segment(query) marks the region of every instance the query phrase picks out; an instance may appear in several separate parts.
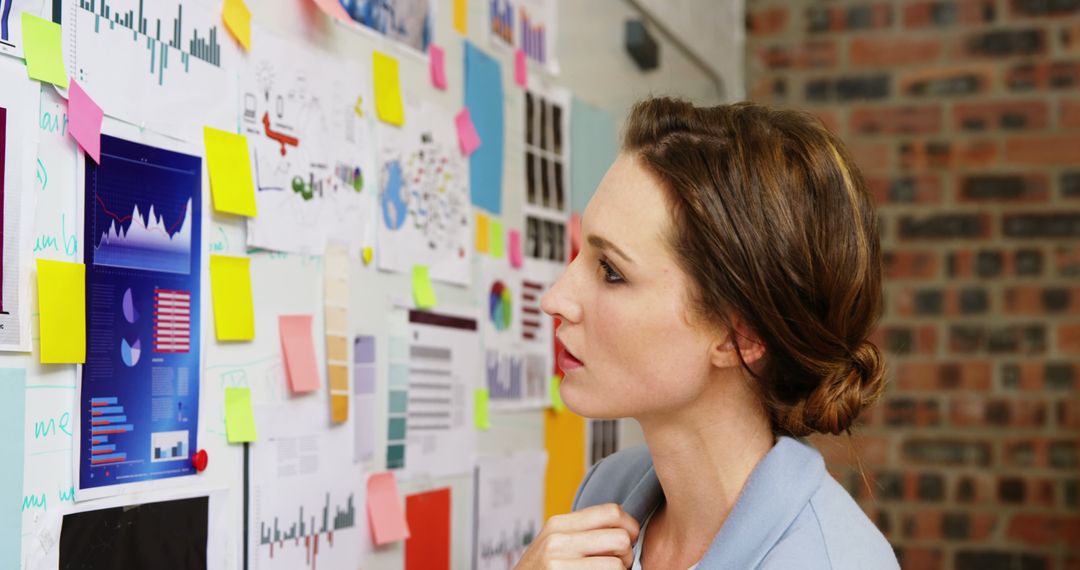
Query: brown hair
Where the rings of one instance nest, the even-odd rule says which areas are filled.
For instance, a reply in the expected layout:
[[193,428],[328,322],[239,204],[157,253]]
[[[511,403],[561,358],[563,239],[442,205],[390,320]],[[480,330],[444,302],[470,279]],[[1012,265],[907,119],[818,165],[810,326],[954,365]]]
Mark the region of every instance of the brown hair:
[[692,282],[691,301],[699,315],[734,332],[730,317],[737,313],[765,345],[766,355],[752,367],[742,364],[752,376],[775,433],[800,436],[815,432],[838,434],[848,430],[861,411],[876,401],[884,390],[884,363],[879,349],[867,339],[880,315],[882,266],[876,213],[862,177],[839,139],[809,113],[775,109],[747,102],[700,108],[680,99],[658,98],[638,102],[627,119],[623,147],[661,181],[673,210],[669,243]]

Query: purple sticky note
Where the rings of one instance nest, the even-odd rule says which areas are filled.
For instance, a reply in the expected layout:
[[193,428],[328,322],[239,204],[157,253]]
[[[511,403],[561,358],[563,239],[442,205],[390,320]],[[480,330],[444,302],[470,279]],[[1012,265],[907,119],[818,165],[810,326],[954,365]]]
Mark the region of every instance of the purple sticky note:
[[520,231],[516,230],[510,230],[508,238],[509,242],[509,257],[510,263],[513,268],[520,268],[522,265],[522,252]]
[[481,141],[473,123],[469,109],[466,107],[456,115],[455,120],[460,145],[462,153],[466,156],[470,155],[481,145]]
[[515,52],[515,83],[524,89],[527,85],[527,64],[525,52],[521,49],[517,49]]
[[75,80],[71,79],[69,89],[68,111],[69,125],[69,131],[77,142],[96,163],[100,163],[100,150],[101,128],[103,117],[103,111],[85,92]]
[[441,90],[445,90],[447,87],[444,62],[444,51],[439,47],[433,44],[429,44],[429,63],[431,79],[434,86]]

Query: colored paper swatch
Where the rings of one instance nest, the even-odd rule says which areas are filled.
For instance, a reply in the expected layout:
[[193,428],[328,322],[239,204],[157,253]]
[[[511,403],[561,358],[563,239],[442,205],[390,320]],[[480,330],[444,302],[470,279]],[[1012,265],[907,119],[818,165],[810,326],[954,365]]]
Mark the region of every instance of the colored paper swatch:
[[517,49],[514,54],[515,60],[515,83],[524,89],[527,85],[527,62],[525,52],[521,49]]
[[508,252],[510,264],[514,268],[521,268],[523,265],[523,258],[521,240],[521,233],[517,230],[510,230],[508,236]]
[[40,363],[85,363],[86,346],[85,264],[36,259],[37,277],[40,344]]
[[466,41],[464,50],[465,68],[465,105],[470,111],[471,118],[479,138],[485,143],[470,155],[470,183],[472,203],[494,215],[501,215],[502,184],[504,163],[504,99],[501,66],[498,61]]
[[453,0],[453,26],[455,31],[462,35],[467,35],[467,0]]
[[103,111],[86,93],[76,81],[72,80],[69,87],[68,111],[69,125],[69,131],[79,145],[95,162],[100,164],[101,132],[101,127],[103,119]]
[[250,259],[246,257],[211,255],[209,264],[216,340],[221,341],[246,341],[254,339],[254,318],[252,289],[250,273]]
[[204,126],[204,142],[214,208],[219,212],[248,216],[256,216],[255,193],[247,138],[242,135],[227,132]]
[[585,419],[569,411],[558,413],[548,409],[544,414],[545,446],[549,457],[545,479],[545,518],[570,512],[577,489],[585,473]]
[[463,155],[468,156],[481,147],[481,142],[471,118],[470,112],[468,108],[463,108],[455,117],[455,122],[458,138],[460,148]]
[[489,390],[486,388],[478,388],[474,390],[474,412],[475,428],[483,430],[487,430],[491,428],[490,419],[490,408],[489,404],[490,400]]
[[429,65],[432,84],[439,89],[444,91],[447,87],[447,83],[445,71],[445,56],[442,48],[433,44],[429,44]]
[[245,50],[250,50],[251,44],[251,14],[243,0],[225,0],[222,14],[225,25]]
[[477,252],[482,253],[489,253],[490,249],[490,237],[489,218],[485,213],[477,212],[475,219],[475,247]]
[[346,22],[351,22],[353,21],[342,5],[338,0],[314,0],[315,4],[325,13],[339,20]]
[[401,502],[394,474],[390,472],[378,472],[370,475],[367,481],[367,501],[369,521],[372,533],[372,538],[376,545],[382,545],[410,538],[410,530],[402,508]]
[[405,544],[405,570],[450,570],[450,553],[451,491],[449,487],[406,496],[406,517],[410,535]]
[[312,326],[313,319],[311,315],[279,315],[279,330],[288,379],[292,391],[298,393],[309,392],[318,389],[320,385],[318,366],[316,358]]
[[[0,470],[0,504],[12,506],[20,504],[24,497],[24,455],[25,442],[24,431],[26,427],[26,370],[22,368],[0,368],[0,428],[5,435],[0,441],[0,457],[4,457],[4,469]],[[18,507],[0,508],[0,528],[7,530],[0,534],[0,568],[21,568],[20,554],[22,538],[19,532],[14,531],[22,526],[22,512]]]
[[[62,46],[62,31],[60,25],[48,20],[37,17],[27,12],[22,12],[21,17],[23,47],[28,76],[33,79],[54,84],[62,88],[67,88],[69,79],[64,64]],[[5,27],[8,14],[4,13]],[[7,9],[12,5],[8,4]]]
[[414,301],[417,307],[421,309],[429,309],[435,307],[437,301],[429,274],[429,267],[422,265],[414,265],[412,273],[412,281]]
[[225,418],[227,439],[229,443],[239,443],[256,441],[257,437],[250,392],[250,388],[232,387],[225,387]]
[[403,125],[405,119],[400,84],[398,62],[395,58],[377,51],[373,51],[373,66],[376,106],[378,118],[387,123],[399,126]]
[[490,253],[492,257],[499,259],[503,258],[505,250],[504,234],[502,222],[497,220],[492,219],[490,225]]
[[325,339],[326,343],[326,363],[332,423],[342,423],[347,421],[351,405],[348,378],[349,355],[348,346],[350,340],[348,319],[349,283],[349,271],[347,250],[342,246],[334,244],[327,247],[323,262]]

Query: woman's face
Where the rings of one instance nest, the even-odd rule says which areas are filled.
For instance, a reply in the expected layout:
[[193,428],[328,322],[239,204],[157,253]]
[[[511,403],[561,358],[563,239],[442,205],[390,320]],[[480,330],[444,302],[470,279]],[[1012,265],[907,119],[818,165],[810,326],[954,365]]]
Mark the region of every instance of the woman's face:
[[560,393],[567,406],[580,415],[596,418],[637,417],[677,410],[695,399],[705,387],[710,373],[710,350],[717,338],[716,332],[696,322],[687,303],[689,279],[679,266],[667,242],[671,219],[663,188],[634,156],[622,154],[611,166],[590,201],[582,219],[582,241],[580,253],[542,299],[542,309],[562,322],[556,333],[566,350],[560,350],[559,363],[565,373]]

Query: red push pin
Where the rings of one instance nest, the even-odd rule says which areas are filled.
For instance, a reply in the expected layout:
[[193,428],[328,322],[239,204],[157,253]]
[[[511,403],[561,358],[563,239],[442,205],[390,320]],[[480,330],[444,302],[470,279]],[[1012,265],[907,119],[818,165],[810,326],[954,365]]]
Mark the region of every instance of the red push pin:
[[205,450],[199,450],[197,453],[193,454],[191,460],[192,464],[197,472],[201,472],[205,470],[207,466],[208,462],[208,455]]

